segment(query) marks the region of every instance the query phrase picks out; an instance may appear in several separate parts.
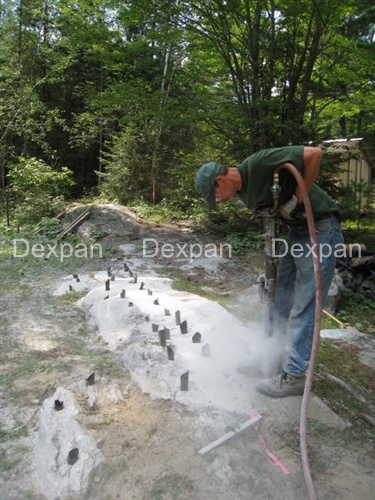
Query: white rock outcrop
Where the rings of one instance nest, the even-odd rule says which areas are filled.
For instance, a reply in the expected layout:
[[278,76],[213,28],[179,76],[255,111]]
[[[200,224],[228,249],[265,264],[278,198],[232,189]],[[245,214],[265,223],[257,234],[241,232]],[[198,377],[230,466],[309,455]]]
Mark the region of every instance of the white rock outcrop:
[[[94,439],[81,427],[76,418],[82,411],[76,400],[73,391],[59,387],[53,396],[45,400],[39,415],[38,429],[36,433],[34,452],[34,465],[43,495],[48,499],[63,498],[86,489],[91,471],[104,461],[103,455],[97,447]],[[78,459],[72,464],[68,463],[69,452],[74,448],[78,448]],[[55,410],[55,399],[63,403],[63,409]]]

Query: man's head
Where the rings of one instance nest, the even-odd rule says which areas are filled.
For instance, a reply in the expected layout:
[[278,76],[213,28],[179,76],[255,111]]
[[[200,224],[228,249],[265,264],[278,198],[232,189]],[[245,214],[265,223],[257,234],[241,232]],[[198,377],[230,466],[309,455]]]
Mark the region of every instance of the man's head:
[[214,162],[203,164],[197,172],[195,178],[195,186],[196,190],[202,197],[206,199],[207,205],[210,210],[215,209],[216,205],[216,199],[215,190],[216,178],[219,173],[221,164]]
[[223,204],[230,199],[235,198],[242,185],[241,177],[237,168],[235,167],[230,167],[214,162],[203,164],[197,172],[195,178],[195,186],[198,193],[204,198],[205,198],[209,209],[212,210],[216,208],[216,200]]

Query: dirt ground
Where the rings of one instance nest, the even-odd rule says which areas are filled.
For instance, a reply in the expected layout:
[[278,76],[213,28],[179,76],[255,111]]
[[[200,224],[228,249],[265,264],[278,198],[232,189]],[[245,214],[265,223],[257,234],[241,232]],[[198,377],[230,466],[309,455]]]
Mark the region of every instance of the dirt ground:
[[[22,259],[2,262],[1,313],[1,357],[0,498],[5,500],[28,499],[51,499],[198,500],[300,500],[307,497],[301,464],[299,442],[300,397],[272,400],[255,392],[256,379],[243,377],[253,406],[263,417],[257,431],[252,427],[202,457],[197,451],[252,415],[230,415],[208,410],[203,415],[171,400],[156,400],[141,392],[132,379],[119,350],[111,351],[78,306],[79,296],[73,293],[62,296],[54,294],[63,277],[73,272],[71,261],[55,267],[52,257],[48,262],[39,259],[35,266]],[[352,421],[344,421],[332,412],[325,403],[312,395],[308,423],[308,449],[311,471],[317,496],[320,500],[372,500],[375,487],[375,431],[371,423],[354,417]],[[90,407],[83,396],[79,397],[80,411],[76,420],[93,438],[104,459],[90,474],[87,487],[82,491],[62,496],[57,485],[47,491],[35,469],[34,450],[39,417],[43,403],[55,395],[58,387],[73,388],[94,371],[99,403]],[[88,273],[119,265],[125,256],[119,245],[128,244],[125,257],[128,261],[138,252],[143,238],[152,238],[159,242],[208,243],[210,238],[193,234],[183,225],[157,226],[144,225],[122,207],[103,206],[95,209],[91,218],[78,229],[81,237],[101,242],[106,251],[104,258],[79,261],[79,274]],[[212,272],[205,266],[191,266],[186,270],[173,258],[155,257],[151,262],[158,274],[182,280],[187,291],[203,290],[209,298],[219,300],[234,314],[256,314],[247,310],[246,301],[253,298],[256,279],[262,267],[262,253],[255,252],[248,260],[233,258]],[[285,475],[267,455],[258,433],[264,437],[268,450],[281,460],[290,473]],[[366,397],[373,411],[374,396],[372,392]]]

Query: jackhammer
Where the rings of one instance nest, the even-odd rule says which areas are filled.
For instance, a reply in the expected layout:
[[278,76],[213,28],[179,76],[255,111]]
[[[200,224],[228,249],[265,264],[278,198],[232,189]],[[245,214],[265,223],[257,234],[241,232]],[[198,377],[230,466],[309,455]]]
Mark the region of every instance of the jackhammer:
[[278,211],[280,200],[280,194],[281,188],[279,182],[279,177],[278,173],[274,173],[273,179],[273,183],[270,189],[273,200],[273,206],[270,208],[256,209],[253,214],[252,219],[259,218],[262,223],[262,234],[257,238],[264,242],[265,252],[265,273],[259,277],[259,298],[261,303],[266,305],[268,310],[268,319],[267,328],[269,337],[273,336],[273,313],[275,296],[277,267],[278,263],[278,258],[275,254],[275,240],[278,235]]

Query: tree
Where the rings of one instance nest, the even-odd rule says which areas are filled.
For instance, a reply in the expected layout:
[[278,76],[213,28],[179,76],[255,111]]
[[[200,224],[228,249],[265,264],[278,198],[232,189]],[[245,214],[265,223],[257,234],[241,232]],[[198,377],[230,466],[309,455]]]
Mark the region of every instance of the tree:
[[237,162],[261,147],[313,142],[338,134],[375,136],[373,116],[374,103],[373,90],[374,57],[373,30],[374,10],[369,1],[327,0],[215,0],[200,3],[193,0],[89,0],[3,0],[0,11],[2,27],[0,34],[0,125],[2,184],[4,189],[8,165],[21,156],[40,159],[57,170],[67,166],[74,172],[76,195],[104,180],[107,184],[111,178],[111,168],[119,169],[121,156],[130,159],[136,146],[137,165],[130,168],[130,187],[129,194],[157,202],[167,193],[171,197],[176,182],[191,183],[192,176],[184,171],[212,159],[224,162]]
[[354,44],[343,35],[349,12],[355,16],[351,2],[334,0],[334,3],[322,0],[311,3],[305,0],[289,1],[213,0],[205,3],[192,3],[196,13],[189,23],[189,29],[209,42],[212,51],[219,54],[226,68],[227,79],[231,84],[238,108],[242,116],[242,127],[246,132],[249,152],[263,147],[278,146],[289,143],[302,143],[312,139],[318,140],[319,98],[317,82],[321,82],[327,78],[329,67],[334,60],[334,68],[345,68],[352,55],[345,49]]

